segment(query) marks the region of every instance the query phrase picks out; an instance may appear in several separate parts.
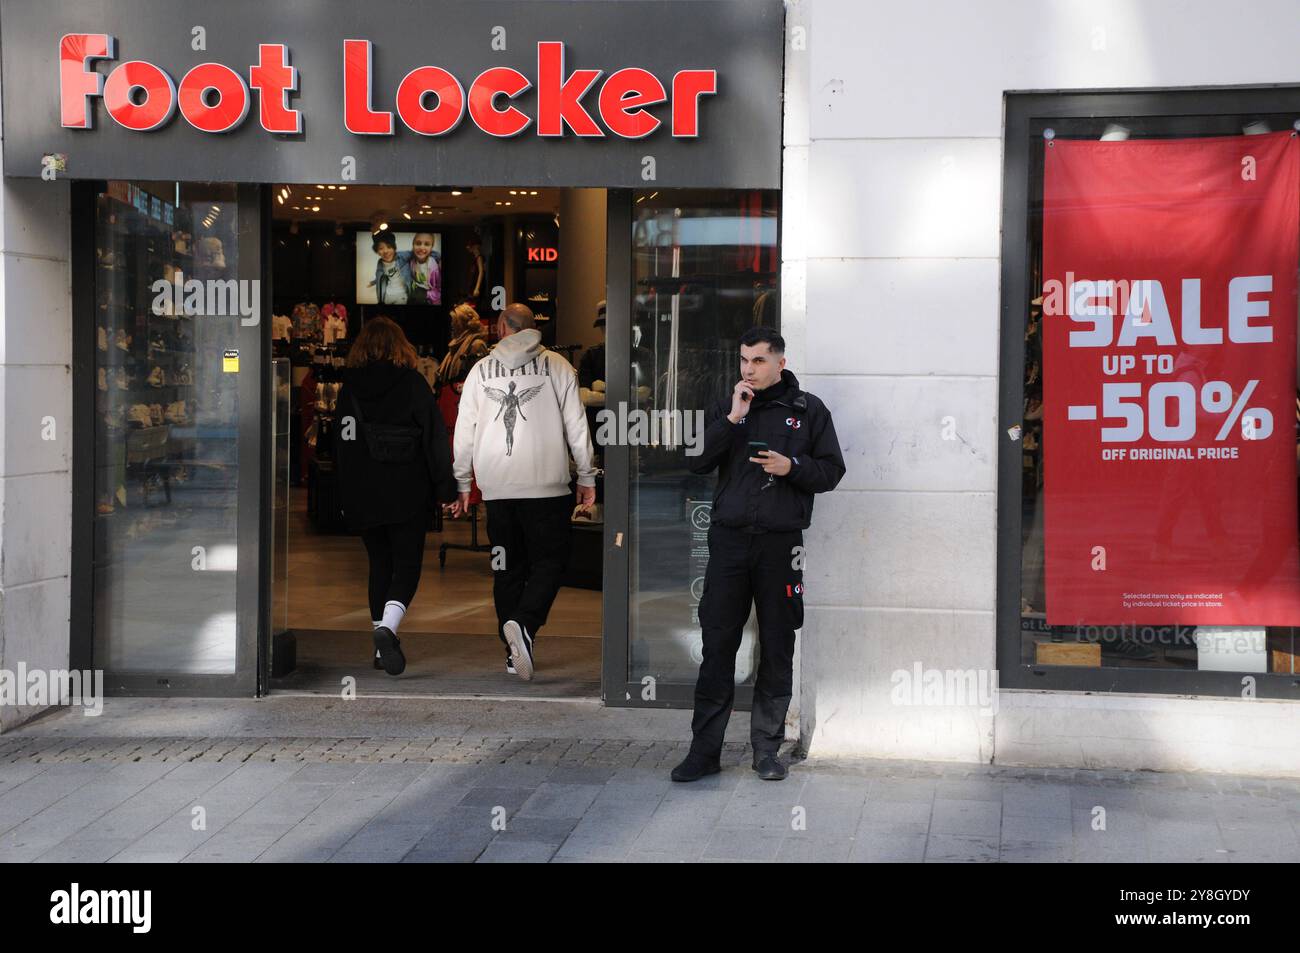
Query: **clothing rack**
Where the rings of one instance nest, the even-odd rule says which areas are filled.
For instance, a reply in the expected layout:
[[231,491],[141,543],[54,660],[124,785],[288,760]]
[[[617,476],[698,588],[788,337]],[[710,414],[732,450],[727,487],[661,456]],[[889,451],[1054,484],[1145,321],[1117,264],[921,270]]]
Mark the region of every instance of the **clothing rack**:
[[[470,504],[469,509],[469,514],[471,530],[471,540],[469,544],[442,542],[439,549],[439,563],[440,569],[445,568],[447,551],[453,549],[474,552],[490,552],[492,547],[488,544],[480,544],[478,533],[478,516],[479,504]],[[442,532],[443,517],[440,510],[435,516],[435,531]]]

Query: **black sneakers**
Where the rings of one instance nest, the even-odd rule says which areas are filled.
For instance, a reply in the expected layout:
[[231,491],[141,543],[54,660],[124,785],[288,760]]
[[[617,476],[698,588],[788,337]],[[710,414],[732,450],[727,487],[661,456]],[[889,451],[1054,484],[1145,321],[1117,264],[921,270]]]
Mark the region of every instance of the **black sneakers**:
[[753,768],[762,780],[783,780],[787,775],[787,766],[777,758],[776,753],[756,754],[753,761]]
[[720,769],[719,761],[691,752],[671,773],[671,780],[675,782],[689,782],[697,780],[708,775],[719,773]]
[[509,620],[503,626],[503,634],[510,648],[511,654],[511,661],[517,674],[525,680],[532,680],[534,675],[533,652],[532,648],[533,640],[525,627],[517,621]]
[[400,647],[400,641],[394,632],[385,626],[380,626],[374,630],[373,637],[374,645],[379,654],[379,660],[384,670],[390,675],[400,675],[405,669],[406,661]]

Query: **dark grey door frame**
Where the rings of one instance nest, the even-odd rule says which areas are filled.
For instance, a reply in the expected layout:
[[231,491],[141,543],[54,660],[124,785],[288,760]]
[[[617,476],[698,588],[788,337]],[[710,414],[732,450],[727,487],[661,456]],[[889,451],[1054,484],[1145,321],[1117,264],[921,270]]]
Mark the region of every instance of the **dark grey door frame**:
[[[238,392],[237,443],[241,471],[238,492],[236,602],[237,636],[235,673],[218,676],[160,672],[138,673],[104,671],[105,694],[117,696],[253,697],[259,690],[262,619],[269,589],[269,566],[263,558],[269,526],[262,510],[269,505],[270,430],[263,411],[270,394],[270,382],[266,379],[269,333],[265,320],[251,326],[240,323],[236,338],[240,355]],[[73,390],[71,620],[71,667],[94,669],[94,574],[95,334],[95,289],[90,282],[73,283]],[[266,233],[269,227],[269,193],[259,185],[238,185],[236,195],[238,222],[238,279],[260,281],[263,316],[269,321],[270,309]],[[101,181],[74,181],[69,227],[76,236],[95,235],[95,194],[106,185]],[[95,275],[93,243],[72,241],[74,273]],[[177,624],[187,624],[180,612]]]
[[[630,454],[628,446],[618,443],[603,448],[604,487],[604,538],[602,620],[602,701],[613,707],[634,706],[639,696],[628,683],[628,638],[630,622],[630,549],[633,543],[630,528]],[[607,192],[606,266],[607,308],[606,319],[607,393],[613,395],[630,394],[632,242],[632,190],[611,188]]]
[[[694,683],[656,682],[652,699],[643,698],[644,684],[629,677],[629,642],[634,622],[631,610],[633,548],[636,542],[631,519],[632,472],[630,447],[618,442],[604,448],[605,522],[604,540],[602,698],[609,707],[689,709],[693,707]],[[634,189],[608,189],[607,194],[607,333],[607,393],[625,398],[631,393],[631,334],[633,253],[632,249]],[[752,685],[736,685],[734,708],[748,711],[752,702]]]

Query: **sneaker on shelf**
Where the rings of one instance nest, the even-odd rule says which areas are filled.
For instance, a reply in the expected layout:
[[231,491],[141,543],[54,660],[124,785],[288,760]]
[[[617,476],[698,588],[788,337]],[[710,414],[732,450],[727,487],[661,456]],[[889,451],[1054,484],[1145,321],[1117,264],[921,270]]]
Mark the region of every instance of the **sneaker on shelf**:
[[1147,661],[1155,658],[1155,653],[1149,648],[1131,640],[1122,639],[1114,641],[1101,643],[1102,654],[1137,661]]

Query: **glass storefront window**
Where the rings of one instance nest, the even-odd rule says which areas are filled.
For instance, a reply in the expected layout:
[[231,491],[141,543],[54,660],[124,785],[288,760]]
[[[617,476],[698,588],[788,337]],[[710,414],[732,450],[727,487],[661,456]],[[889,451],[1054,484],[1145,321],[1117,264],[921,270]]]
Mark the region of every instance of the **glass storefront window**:
[[1300,524],[1297,520],[1297,460],[1300,456],[1300,379],[1297,375],[1297,271],[1300,267],[1300,146],[1291,115],[1111,116],[1093,114],[1031,119],[1028,125],[1027,297],[1010,305],[1023,327],[1022,406],[1012,446],[1020,464],[1019,663],[1036,668],[1131,669],[1271,675],[1295,674],[1300,613]]
[[[738,337],[754,325],[779,326],[778,194],[772,191],[668,191],[635,193],[632,222],[631,380],[626,407],[646,412],[661,425],[643,440],[630,441],[632,550],[630,572],[629,682],[639,682],[648,675],[661,683],[693,684],[699,667],[701,638],[697,613],[708,555],[707,539],[714,475],[694,475],[689,468],[691,447],[701,438],[703,414],[709,402],[730,391],[739,377]],[[756,665],[756,624],[751,614],[737,659],[737,683],[751,685]]]
[[[117,673],[146,672],[222,675],[236,671],[236,496],[239,483],[238,427],[238,350],[233,351],[241,318],[237,308],[211,309],[211,289],[221,301],[238,275],[238,210],[234,185],[113,181],[95,196],[95,266],[93,276],[96,325],[94,475],[94,656],[96,666]],[[192,314],[186,304],[191,278],[201,283],[203,304]],[[161,290],[160,281],[183,291]]]

